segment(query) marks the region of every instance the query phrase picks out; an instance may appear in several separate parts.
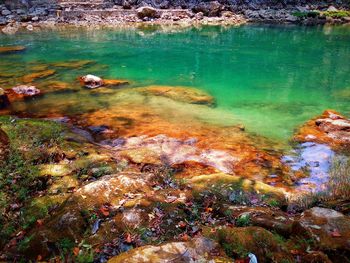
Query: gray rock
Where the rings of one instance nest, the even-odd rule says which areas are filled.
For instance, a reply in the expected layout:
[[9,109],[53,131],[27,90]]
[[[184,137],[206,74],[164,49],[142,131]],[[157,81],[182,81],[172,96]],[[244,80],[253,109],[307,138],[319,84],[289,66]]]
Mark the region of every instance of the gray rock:
[[331,6],[328,7],[327,11],[334,12],[338,11],[338,9],[331,5]]
[[4,16],[7,16],[11,14],[12,12],[7,9],[3,9],[5,10],[2,10],[1,14]]
[[148,18],[159,18],[160,16],[159,12],[155,8],[147,6],[145,6],[137,9],[137,16],[142,19],[147,17]]

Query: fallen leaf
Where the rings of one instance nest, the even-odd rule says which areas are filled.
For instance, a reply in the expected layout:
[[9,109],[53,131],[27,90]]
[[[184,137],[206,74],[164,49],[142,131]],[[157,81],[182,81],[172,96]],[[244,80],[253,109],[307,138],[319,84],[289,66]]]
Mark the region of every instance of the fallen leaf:
[[128,243],[132,243],[132,239],[130,234],[128,232],[126,235],[125,242]]
[[186,223],[184,221],[180,221],[178,224],[179,227],[181,228],[185,228],[186,227]]
[[73,253],[75,256],[79,256],[78,255],[80,251],[79,247],[74,247],[73,249]]
[[109,209],[104,206],[101,206],[99,210],[103,216],[107,216],[105,217],[109,216],[110,212],[109,214]]
[[43,224],[43,220],[42,219],[38,219],[36,222],[37,226],[42,226]]
[[331,236],[334,237],[341,237],[342,236],[339,232],[338,230],[333,230],[335,231],[331,232]]

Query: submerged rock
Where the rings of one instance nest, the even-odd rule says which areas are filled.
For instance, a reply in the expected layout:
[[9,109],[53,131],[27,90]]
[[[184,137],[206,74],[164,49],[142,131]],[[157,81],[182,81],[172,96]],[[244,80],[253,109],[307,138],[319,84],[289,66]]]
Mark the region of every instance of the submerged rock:
[[125,80],[111,79],[103,79],[103,86],[112,86],[110,87],[115,86],[125,85],[129,84],[129,82]]
[[48,69],[43,71],[31,73],[26,75],[23,77],[23,81],[26,83],[30,83],[37,79],[45,78],[51,76],[55,74],[57,72],[54,70]]
[[341,250],[350,251],[350,218],[334,210],[319,207],[315,207],[303,212],[303,213],[299,221],[296,221],[293,226],[293,233],[297,235],[305,236],[307,238],[312,238],[316,242],[318,247],[322,250]]
[[61,92],[65,92],[72,91],[70,92],[78,91],[78,89],[74,88],[72,84],[66,82],[60,81],[49,81],[42,84],[40,82],[40,86],[39,87],[46,93],[54,92],[57,93]]
[[4,47],[0,47],[0,54],[5,53],[10,53],[23,51],[27,48],[23,46],[2,46]]
[[95,63],[95,61],[89,60],[71,60],[73,61],[55,62],[51,64],[50,65],[54,67],[64,68],[71,69],[78,69],[94,63]]
[[213,106],[215,102],[214,98],[205,92],[201,90],[193,88],[187,87],[173,86],[175,87],[169,86],[148,86],[150,87],[140,88],[136,90],[145,94],[148,94],[156,96],[161,96],[169,98],[178,101],[195,104],[203,104]]
[[350,120],[343,116],[339,113],[335,111],[329,110],[325,110],[322,115],[309,121],[305,124],[299,129],[294,137],[294,140],[304,142],[308,141],[328,144],[332,147],[339,148],[339,147],[344,148],[350,146]]
[[152,263],[175,262],[216,262],[215,259],[217,259],[217,262],[228,262],[229,258],[221,257],[217,255],[217,244],[213,241],[209,239],[201,237],[193,239],[187,242],[171,242],[156,246],[154,245],[143,246],[138,248],[136,248],[112,258],[107,263],[132,263],[136,262],[141,263]]

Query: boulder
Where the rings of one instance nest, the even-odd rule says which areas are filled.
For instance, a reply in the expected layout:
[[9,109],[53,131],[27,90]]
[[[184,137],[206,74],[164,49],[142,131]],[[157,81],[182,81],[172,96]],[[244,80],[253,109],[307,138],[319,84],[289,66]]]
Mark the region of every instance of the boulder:
[[129,84],[129,82],[125,80],[111,79],[103,79],[97,76],[91,75],[90,74],[85,76],[79,77],[81,84],[88,88],[93,89],[98,88],[103,86],[106,87],[112,87]]
[[[125,232],[124,222],[113,218],[127,218],[127,224],[132,224],[138,221],[149,222],[145,219],[150,211],[144,210],[154,201],[165,202],[167,197],[165,193],[160,192],[157,194],[152,187],[158,183],[158,176],[150,173],[142,173],[122,172],[122,173],[111,175],[107,175],[78,189],[51,217],[46,219],[42,226],[33,229],[27,234],[31,237],[27,248],[24,252],[28,258],[36,258],[39,254],[44,258],[52,253],[55,248],[54,244],[65,238],[79,242],[84,238],[86,240],[93,240],[101,245],[114,239],[117,234],[116,231]],[[110,218],[102,224],[101,219],[97,219],[93,222],[89,222],[89,213],[101,214],[103,219]],[[115,231],[109,231],[111,223],[116,228]],[[108,204],[108,209],[103,207]],[[138,206],[138,209],[133,207]]]
[[19,29],[20,29],[20,25],[17,23],[13,23],[15,24],[9,24],[2,28],[2,32],[5,34],[10,35],[16,34]]
[[293,224],[293,232],[297,235],[303,236],[307,238],[312,238],[317,245],[321,250],[337,250],[350,251],[350,218],[334,210],[318,207],[314,207],[310,209],[303,212],[300,219]]
[[6,53],[10,53],[23,51],[27,48],[23,46],[3,46],[1,47],[0,48],[0,54]]
[[[136,248],[112,258],[107,263],[132,263],[136,262],[141,263],[152,263],[175,262],[228,262],[232,261],[228,258],[216,256],[213,254],[217,254],[216,250],[217,244],[213,241],[206,238],[201,237],[199,238],[195,238],[189,241],[185,242],[171,242],[159,245],[158,246],[154,245],[142,246],[143,247]],[[214,261],[215,260],[221,260],[223,261]]]
[[97,88],[103,86],[103,82],[102,78],[99,77],[94,75],[88,74],[89,75],[84,75],[86,76],[79,77],[80,83],[86,87],[92,89]]
[[15,87],[14,87],[8,91],[8,95],[11,102],[12,99],[18,99],[34,97],[40,95],[41,95],[41,91],[34,86],[24,85],[20,85]]
[[337,8],[332,5],[328,7],[327,10],[329,12],[336,12],[339,10]]
[[339,113],[335,111],[331,110],[325,110],[322,115],[313,119],[309,121],[300,128],[297,132],[294,137],[295,140],[301,142],[314,142],[327,144],[333,147],[338,148],[336,147],[346,148],[350,146],[350,120]]
[[146,18],[144,17],[151,18],[159,18],[160,16],[159,12],[155,8],[147,6],[144,6],[137,9],[137,16],[141,19]]
[[220,15],[224,8],[222,4],[221,4],[217,1],[212,1],[208,2],[202,2],[197,5],[193,8],[193,10],[195,13],[202,12],[204,15],[212,17]]

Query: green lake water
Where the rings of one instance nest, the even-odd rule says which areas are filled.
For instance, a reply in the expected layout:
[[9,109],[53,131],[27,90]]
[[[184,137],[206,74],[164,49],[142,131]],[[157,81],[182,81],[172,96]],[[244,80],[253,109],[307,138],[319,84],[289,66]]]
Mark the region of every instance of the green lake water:
[[[133,81],[133,86],[157,85],[188,86],[203,89],[215,97],[217,102],[216,114],[202,113],[201,120],[224,125],[239,123],[244,124],[248,131],[263,135],[276,140],[287,141],[296,127],[330,107],[350,117],[350,27],[310,27],[288,26],[248,25],[237,27],[213,27],[189,28],[181,30],[153,28],[118,30],[105,29],[101,30],[71,30],[22,33],[11,36],[0,35],[0,45],[23,45],[28,48],[25,52],[0,56],[0,67],[3,72],[17,71],[25,73],[30,65],[35,62],[67,61],[73,59],[85,59],[94,60],[103,67],[94,67],[75,70],[62,70],[52,78],[64,81],[74,81],[77,76],[90,73],[109,78],[121,78]],[[76,93],[51,95],[38,101],[29,102],[18,109],[25,112],[42,111],[49,107],[60,107],[64,101],[71,100],[76,101],[66,111],[81,112],[96,107],[108,107],[103,102],[109,99],[96,97],[87,90]]]

